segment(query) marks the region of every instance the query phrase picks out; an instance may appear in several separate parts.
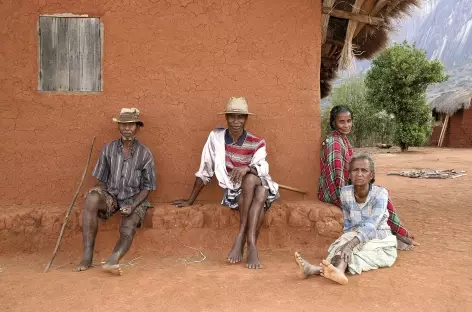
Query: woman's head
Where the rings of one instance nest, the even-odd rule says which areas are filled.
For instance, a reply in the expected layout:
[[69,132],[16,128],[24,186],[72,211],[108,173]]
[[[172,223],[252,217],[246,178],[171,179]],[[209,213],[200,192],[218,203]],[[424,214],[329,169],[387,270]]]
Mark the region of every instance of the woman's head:
[[349,167],[350,179],[352,184],[356,186],[362,186],[370,183],[371,184],[375,182],[375,169],[374,162],[370,156],[366,154],[360,154],[352,157],[350,161]]
[[342,105],[337,105],[332,108],[330,112],[330,126],[332,130],[336,130],[342,134],[346,135],[350,133],[352,127],[352,123],[353,115],[351,110],[349,107]]

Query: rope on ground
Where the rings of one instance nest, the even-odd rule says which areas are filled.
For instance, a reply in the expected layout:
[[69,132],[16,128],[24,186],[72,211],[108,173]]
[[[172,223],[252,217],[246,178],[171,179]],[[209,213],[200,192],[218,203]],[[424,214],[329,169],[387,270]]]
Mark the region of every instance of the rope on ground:
[[[119,264],[120,267],[124,267],[135,266],[139,263],[137,262],[135,262],[143,257],[141,256],[136,258],[135,258],[131,260],[126,263]],[[99,267],[103,266],[106,262],[107,261],[103,261],[99,263],[101,264],[93,264],[92,267]]]
[[188,258],[179,258],[176,260],[180,261],[183,261],[185,265],[192,263],[198,263],[203,262],[206,258],[206,257],[201,250],[198,249],[184,244],[179,241],[175,236],[172,236],[173,239],[181,245],[185,247],[196,251],[199,252],[202,258],[198,260],[189,261]]

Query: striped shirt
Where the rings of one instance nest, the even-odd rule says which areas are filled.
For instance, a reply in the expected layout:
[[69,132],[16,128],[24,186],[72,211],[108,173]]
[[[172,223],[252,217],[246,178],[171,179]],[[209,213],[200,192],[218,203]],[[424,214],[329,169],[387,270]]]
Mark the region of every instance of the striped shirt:
[[245,130],[235,143],[228,130],[226,128],[225,133],[225,157],[226,169],[229,174],[233,169],[238,167],[249,166],[254,155],[259,149],[266,146],[265,140]]
[[370,185],[369,193],[364,203],[357,203],[354,193],[354,185],[350,185],[341,188],[340,197],[344,220],[344,233],[352,231],[357,232],[357,237],[361,243],[366,243],[373,239],[383,239],[392,234],[391,230],[387,222],[389,215],[387,208],[388,200],[388,193],[386,189],[382,187],[374,185]]
[[108,192],[113,195],[119,200],[124,200],[134,196],[143,190],[156,190],[156,178],[154,160],[151,151],[144,145],[135,139],[132,145],[128,158],[125,158],[123,151],[123,142],[119,139],[106,144],[102,150],[92,175],[100,181],[106,184]]

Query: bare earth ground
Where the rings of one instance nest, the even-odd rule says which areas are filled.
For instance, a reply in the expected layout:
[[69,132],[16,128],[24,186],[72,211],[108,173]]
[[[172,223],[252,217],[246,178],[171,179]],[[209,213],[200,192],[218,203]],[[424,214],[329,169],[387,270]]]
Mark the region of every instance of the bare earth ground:
[[[224,261],[225,255],[204,251],[208,259],[200,263],[186,264],[177,257],[163,257],[157,251],[135,250],[125,258],[124,263],[140,256],[136,265],[127,267],[122,277],[110,276],[95,268],[83,273],[73,273],[72,269],[79,258],[80,245],[70,252],[61,252],[54,262],[59,265],[46,274],[41,273],[53,248],[31,255],[0,256],[0,311],[263,311],[472,311],[471,279],[472,265],[472,202],[472,150],[414,149],[406,154],[373,150],[377,166],[377,182],[388,187],[402,219],[415,234],[422,245],[412,252],[401,252],[393,268],[364,273],[351,278],[347,286],[340,286],[320,277],[301,280],[297,277],[298,270],[293,259],[294,249],[262,251],[260,256],[266,268],[252,272],[241,265],[229,266]],[[415,168],[467,170],[468,176],[448,180],[414,179],[385,175],[390,171]],[[319,263],[327,246],[318,246],[312,249],[300,250],[309,260]],[[183,248],[181,256],[198,258],[198,253]],[[102,253],[96,257],[97,263],[107,255]]]

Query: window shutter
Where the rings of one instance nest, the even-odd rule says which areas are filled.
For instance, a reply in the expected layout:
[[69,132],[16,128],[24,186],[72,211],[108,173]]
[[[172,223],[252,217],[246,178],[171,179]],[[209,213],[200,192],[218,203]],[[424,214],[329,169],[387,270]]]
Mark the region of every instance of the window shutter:
[[82,91],[94,92],[101,91],[101,51],[100,22],[99,18],[40,17],[40,84],[39,89],[45,91],[69,91],[78,92]]

